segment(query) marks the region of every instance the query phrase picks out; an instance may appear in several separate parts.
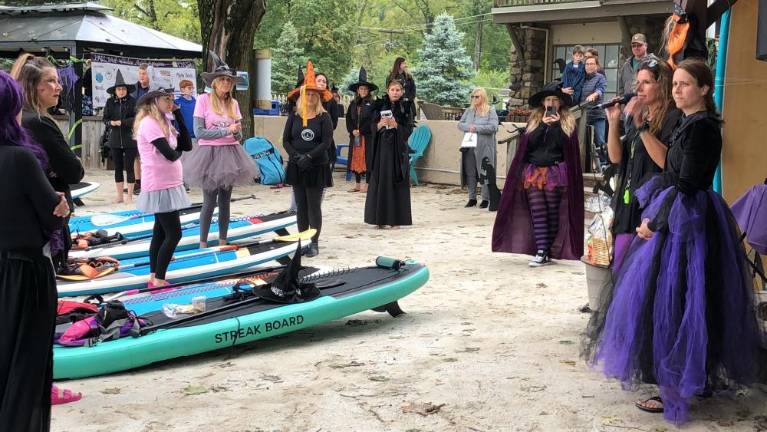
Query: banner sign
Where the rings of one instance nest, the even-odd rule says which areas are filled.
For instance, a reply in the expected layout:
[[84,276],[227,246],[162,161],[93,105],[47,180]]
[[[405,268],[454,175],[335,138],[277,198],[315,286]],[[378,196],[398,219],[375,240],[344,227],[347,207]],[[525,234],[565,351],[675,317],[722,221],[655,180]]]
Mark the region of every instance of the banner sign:
[[110,95],[105,91],[114,84],[117,70],[120,70],[127,84],[135,84],[138,80],[138,67],[142,64],[147,64],[150,83],[150,89],[162,88],[173,88],[180,95],[180,80],[192,80],[195,95],[197,91],[197,86],[195,63],[190,60],[152,60],[100,54],[91,54],[93,108],[103,108]]

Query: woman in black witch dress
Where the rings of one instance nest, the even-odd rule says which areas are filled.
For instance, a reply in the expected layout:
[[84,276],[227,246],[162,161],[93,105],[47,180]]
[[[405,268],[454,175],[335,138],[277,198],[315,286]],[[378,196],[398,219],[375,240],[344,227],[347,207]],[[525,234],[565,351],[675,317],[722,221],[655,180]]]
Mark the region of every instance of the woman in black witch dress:
[[373,126],[374,130],[372,158],[368,175],[369,184],[366,198],[364,222],[382,228],[389,226],[412,225],[409,182],[409,156],[407,140],[410,131],[408,105],[402,100],[403,88],[399,81],[393,80],[388,84],[387,93],[380,101],[375,112]]
[[44,150],[32,144],[19,122],[23,99],[21,90],[10,76],[0,71],[0,140],[0,208],[13,210],[0,212],[0,427],[0,431],[49,431],[50,417],[53,355],[52,348],[57,302],[55,275],[50,256],[50,242],[53,231],[62,228],[63,217],[69,215],[69,205],[64,195],[55,192],[42,169],[42,164],[48,162]]

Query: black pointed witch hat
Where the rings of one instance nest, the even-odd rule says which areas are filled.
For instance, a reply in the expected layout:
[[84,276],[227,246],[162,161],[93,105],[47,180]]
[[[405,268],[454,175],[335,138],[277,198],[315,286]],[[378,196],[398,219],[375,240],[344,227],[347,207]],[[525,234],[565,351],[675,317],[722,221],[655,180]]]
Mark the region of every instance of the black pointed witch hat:
[[302,283],[299,277],[299,273],[302,268],[301,259],[303,249],[300,241],[293,257],[283,270],[272,282],[269,286],[254,290],[254,293],[265,300],[280,303],[298,303],[314,299],[320,294],[319,290],[314,283]]
[[207,86],[211,86],[213,81],[217,78],[223,76],[229,77],[234,81],[235,85],[245,85],[246,83],[244,77],[238,76],[236,70],[229,67],[217,54],[212,51],[208,51],[214,63],[214,68],[212,72],[203,72],[202,75],[203,80]]
[[375,91],[379,88],[376,85],[367,81],[367,73],[364,67],[360,67],[358,78],[358,82],[349,85],[348,90],[353,93],[357,92],[358,87],[363,85],[368,87],[370,93],[371,92]]
[[108,94],[114,95],[115,89],[118,87],[126,87],[128,94],[129,94],[135,91],[135,85],[126,83],[120,70],[118,69],[116,74],[115,83],[110,87],[106,90]]

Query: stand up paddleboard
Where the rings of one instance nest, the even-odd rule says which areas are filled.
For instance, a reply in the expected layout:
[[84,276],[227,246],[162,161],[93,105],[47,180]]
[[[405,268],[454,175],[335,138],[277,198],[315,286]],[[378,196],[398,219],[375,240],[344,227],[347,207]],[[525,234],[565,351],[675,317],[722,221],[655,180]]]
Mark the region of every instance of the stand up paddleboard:
[[[231,242],[251,237],[264,235],[270,232],[276,232],[281,235],[286,234],[286,229],[296,223],[295,213],[287,212],[281,212],[272,214],[253,217],[240,218],[230,221],[227,240]],[[92,247],[84,250],[71,250],[69,256],[75,258],[86,258],[108,256],[121,260],[139,257],[148,256],[151,238],[148,234],[146,238],[133,241],[136,237],[129,235],[126,241]],[[182,237],[175,252],[197,249],[199,245],[200,228],[198,221],[194,221],[182,226]],[[208,245],[213,246],[218,245],[218,224],[216,219],[214,218],[209,230]]]
[[[125,337],[88,347],[54,347],[54,379],[89,377],[128,370],[157,362],[226,348],[313,326],[371,309],[396,315],[401,313],[397,301],[425,284],[429,277],[428,268],[412,261],[399,266],[393,267],[374,266],[309,276],[320,290],[320,297],[302,303],[280,304],[257,298],[238,300],[232,295],[235,285],[242,286],[242,277],[185,286],[173,291],[124,301],[126,309],[135,311],[151,322],[151,326],[143,328],[138,337]],[[203,295],[207,297],[206,312],[196,315],[186,315],[169,318],[161,312],[163,303],[191,303],[192,298]]]
[[[185,282],[243,271],[294,254],[299,242],[283,242],[266,240],[255,244],[240,246],[235,250],[220,250],[212,248],[183,252],[175,255],[168,268],[165,279],[176,283]],[[150,272],[148,258],[142,257],[121,261],[119,270],[105,276],[94,279],[82,280],[57,280],[58,297],[100,294],[147,287]]]
[[100,183],[94,182],[82,182],[71,186],[71,196],[76,205],[81,206],[85,205],[80,198],[85,195],[91,192],[96,190],[100,187]]

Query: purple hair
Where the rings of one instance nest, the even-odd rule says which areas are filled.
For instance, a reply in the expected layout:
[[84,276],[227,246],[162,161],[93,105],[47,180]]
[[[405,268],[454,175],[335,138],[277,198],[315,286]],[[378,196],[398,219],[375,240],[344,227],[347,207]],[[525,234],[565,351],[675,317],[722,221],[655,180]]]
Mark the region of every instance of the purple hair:
[[49,168],[48,158],[46,153],[42,147],[31,139],[24,128],[20,126],[15,118],[22,109],[24,99],[20,86],[12,77],[3,71],[0,71],[0,98],[3,102],[0,106],[0,145],[18,146],[27,148],[35,155],[44,171]]

